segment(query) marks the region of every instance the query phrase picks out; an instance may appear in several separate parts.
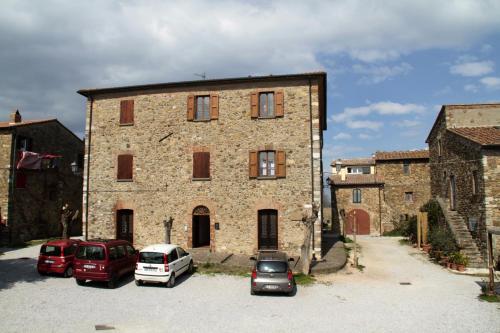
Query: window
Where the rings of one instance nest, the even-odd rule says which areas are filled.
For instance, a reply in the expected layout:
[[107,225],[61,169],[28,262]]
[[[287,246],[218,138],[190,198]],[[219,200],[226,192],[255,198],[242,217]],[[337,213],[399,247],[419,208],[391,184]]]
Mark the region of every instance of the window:
[[122,258],[126,256],[125,248],[122,246],[117,246],[117,257],[118,259]]
[[120,101],[120,125],[133,125],[134,121],[134,100],[124,100]]
[[260,177],[265,178],[286,178],[286,156],[285,151],[281,150],[264,150],[262,151],[251,151],[249,159],[249,178],[256,178]]
[[353,189],[353,201],[351,202],[356,203],[361,203],[361,189]]
[[340,173],[341,169],[341,164],[336,164],[336,172],[339,173]]
[[18,136],[17,139],[17,145],[16,149],[22,151],[31,151],[32,149],[32,139],[27,137],[22,136]]
[[105,257],[104,252],[104,248],[100,246],[79,246],[77,251],[76,258],[80,259],[93,260],[104,260]]
[[43,245],[41,248],[40,253],[45,256],[60,256],[61,254],[61,247],[57,246]]
[[267,93],[260,93],[259,96],[259,117],[264,118],[274,117],[274,92],[269,92]]
[[347,169],[347,173],[350,174],[370,174],[370,167],[368,166],[362,166],[364,167],[358,166],[360,167],[348,167]]
[[413,192],[405,192],[405,201],[408,202],[413,202]]
[[76,252],[76,248],[79,247],[75,244],[73,245],[72,245],[66,248],[65,247],[63,252],[65,257],[66,256],[72,255]]
[[109,260],[115,260],[119,257],[117,255],[117,251],[116,247],[110,247],[109,250]]
[[168,262],[170,263],[176,261],[178,259],[178,255],[176,250],[174,248],[168,256]]
[[210,153],[208,152],[195,152],[197,153],[193,153],[193,178],[196,179],[209,179],[210,177]]
[[437,142],[438,157],[441,157],[442,153],[442,144],[441,139],[438,139]]
[[194,120],[210,120],[210,96],[196,96],[196,100],[195,115]]
[[218,119],[219,107],[219,98],[217,94],[212,94],[208,95],[189,95],[187,99],[187,121],[207,121],[215,119]]
[[278,91],[254,92],[251,95],[251,118],[267,118],[284,117],[284,94],[282,90],[276,90]]
[[184,257],[186,254],[185,250],[181,249],[183,248],[178,247],[177,249],[179,256],[180,257]]
[[475,232],[477,228],[478,221],[477,217],[469,217],[468,220],[468,225],[469,229],[471,232]]
[[164,262],[164,254],[160,252],[140,252],[138,261],[141,263],[152,264],[163,264]]
[[275,176],[275,152],[273,151],[261,151],[263,152],[259,152],[259,176],[264,176],[262,177],[271,176]]
[[128,154],[124,155],[119,155],[118,158],[117,176],[117,180],[124,181],[132,181],[133,177],[133,156],[131,155]]
[[126,248],[128,255],[134,255],[136,253],[135,249],[131,246],[130,245],[126,245]]
[[475,195],[479,193],[479,185],[478,172],[477,170],[473,170],[472,173],[472,194]]
[[409,175],[410,173],[410,162],[407,160],[406,159],[403,163],[403,172],[405,175]]

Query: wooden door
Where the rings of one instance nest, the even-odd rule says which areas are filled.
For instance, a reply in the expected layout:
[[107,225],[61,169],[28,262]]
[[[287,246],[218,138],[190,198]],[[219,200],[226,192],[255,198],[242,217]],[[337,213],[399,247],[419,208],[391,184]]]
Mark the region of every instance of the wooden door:
[[116,238],[129,241],[131,243],[133,243],[133,211],[125,209],[126,210],[117,210],[117,234]]
[[455,210],[456,208],[456,185],[455,176],[451,175],[453,176],[450,176],[450,208],[451,210]]
[[356,230],[357,235],[370,235],[370,219],[369,214],[365,211],[361,209],[352,209],[347,215],[346,231],[344,232],[347,234],[354,234],[354,226],[355,220],[357,225],[357,232]]
[[258,215],[258,246],[259,250],[278,250],[278,235],[277,214],[277,210],[259,210]]

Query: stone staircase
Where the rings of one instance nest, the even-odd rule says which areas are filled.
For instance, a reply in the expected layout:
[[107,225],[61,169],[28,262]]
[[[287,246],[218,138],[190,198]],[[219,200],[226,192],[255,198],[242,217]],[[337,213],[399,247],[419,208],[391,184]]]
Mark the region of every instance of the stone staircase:
[[447,199],[437,197],[436,199],[440,206],[447,222],[451,230],[454,235],[460,249],[460,252],[469,258],[469,267],[478,268],[486,268],[486,262],[470,232],[467,227],[467,223],[463,217],[455,211],[449,209],[449,204]]

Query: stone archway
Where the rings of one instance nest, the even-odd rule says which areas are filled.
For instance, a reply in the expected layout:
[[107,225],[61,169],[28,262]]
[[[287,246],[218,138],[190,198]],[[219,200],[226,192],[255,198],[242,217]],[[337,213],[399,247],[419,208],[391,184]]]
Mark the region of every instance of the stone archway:
[[357,227],[357,235],[370,235],[370,219],[369,215],[365,210],[361,209],[352,209],[347,215],[346,229],[345,232],[347,234],[354,234],[354,221],[356,221]]
[[208,208],[204,206],[198,206],[193,209],[192,216],[192,248],[201,247],[206,247],[210,246],[211,240],[210,216],[210,212]]

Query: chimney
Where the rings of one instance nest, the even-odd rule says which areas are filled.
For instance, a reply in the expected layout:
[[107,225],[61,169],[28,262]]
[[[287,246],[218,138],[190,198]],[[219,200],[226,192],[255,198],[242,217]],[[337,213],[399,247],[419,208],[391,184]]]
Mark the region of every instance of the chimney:
[[20,123],[22,122],[22,118],[21,115],[18,110],[16,110],[10,114],[10,123]]

